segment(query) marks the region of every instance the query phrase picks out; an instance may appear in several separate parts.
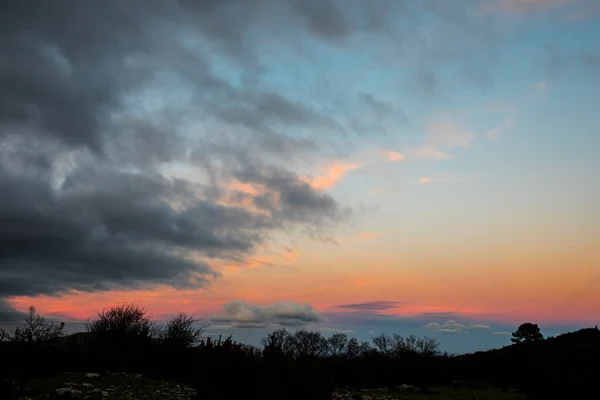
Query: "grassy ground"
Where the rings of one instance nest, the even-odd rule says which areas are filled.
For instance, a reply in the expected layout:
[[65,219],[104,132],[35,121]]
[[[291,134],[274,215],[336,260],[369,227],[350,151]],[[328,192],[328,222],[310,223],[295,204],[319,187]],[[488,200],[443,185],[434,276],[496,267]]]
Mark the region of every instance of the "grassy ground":
[[516,393],[506,393],[499,390],[491,389],[483,390],[464,388],[434,388],[429,394],[415,393],[392,393],[386,389],[380,389],[353,391],[337,392],[334,397],[338,399],[387,400],[459,400],[526,400],[526,396]]
[[193,390],[175,382],[171,382],[148,379],[138,375],[117,374],[105,373],[98,376],[88,376],[82,373],[62,373],[52,377],[38,378],[31,379],[27,385],[28,389],[24,396],[32,400],[64,399],[109,400],[132,400],[136,399],[151,400],[189,400],[193,394]]
[[[82,373],[61,373],[51,377],[31,379],[27,384],[28,390],[22,394],[22,399],[41,400],[77,399],[84,400],[189,400],[194,394],[193,390],[179,383],[149,379],[140,375],[117,373],[106,373],[90,375]],[[366,389],[355,391],[341,389],[335,392],[333,398],[337,400],[526,400],[525,396],[515,393],[508,393],[492,389],[483,390],[464,388],[436,388],[427,393],[395,393],[385,389]]]

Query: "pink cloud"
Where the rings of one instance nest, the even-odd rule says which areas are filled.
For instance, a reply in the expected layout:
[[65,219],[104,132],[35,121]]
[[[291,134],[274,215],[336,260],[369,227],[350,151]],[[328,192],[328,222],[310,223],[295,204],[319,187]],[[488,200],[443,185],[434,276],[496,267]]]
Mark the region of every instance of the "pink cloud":
[[422,177],[419,179],[419,183],[424,184],[430,183],[432,180],[431,178],[427,177]]
[[389,161],[394,162],[401,161],[405,159],[406,157],[404,154],[393,151],[386,151],[382,152],[383,157]]

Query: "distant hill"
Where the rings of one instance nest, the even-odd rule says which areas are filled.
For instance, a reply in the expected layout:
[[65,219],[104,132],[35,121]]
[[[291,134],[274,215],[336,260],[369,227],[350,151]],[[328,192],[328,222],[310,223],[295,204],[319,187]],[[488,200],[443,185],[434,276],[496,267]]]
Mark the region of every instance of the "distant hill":
[[596,328],[586,328],[575,332],[567,333],[546,339],[532,342],[515,344],[492,350],[478,352],[461,356],[456,359],[463,370],[463,374],[471,378],[490,381],[500,385],[516,385],[529,394],[531,399],[569,398],[589,393],[600,371],[600,331]]

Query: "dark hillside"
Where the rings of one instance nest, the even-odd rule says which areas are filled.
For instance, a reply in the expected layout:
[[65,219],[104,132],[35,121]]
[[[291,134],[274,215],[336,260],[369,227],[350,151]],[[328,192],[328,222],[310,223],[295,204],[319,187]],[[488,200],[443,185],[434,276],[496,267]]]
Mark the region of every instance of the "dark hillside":
[[462,378],[486,380],[500,386],[516,386],[529,394],[532,399],[558,398],[569,395],[583,395],[589,392],[600,373],[600,330],[593,328],[587,328],[581,330],[534,342],[515,344],[498,349],[460,356],[456,361]]

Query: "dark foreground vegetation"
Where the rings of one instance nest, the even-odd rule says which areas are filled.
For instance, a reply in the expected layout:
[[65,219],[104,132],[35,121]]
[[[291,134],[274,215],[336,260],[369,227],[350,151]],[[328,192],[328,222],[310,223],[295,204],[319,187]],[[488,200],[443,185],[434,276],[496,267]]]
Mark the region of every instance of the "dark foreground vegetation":
[[27,396],[28,381],[65,373],[117,371],[141,374],[145,377],[163,380],[178,381],[194,389],[198,399],[331,399],[336,388],[344,387],[347,393],[384,387],[393,399],[399,385],[412,384],[422,398],[440,398],[440,387],[493,388],[506,393],[522,392],[530,399],[583,399],[600,392],[594,385],[600,371],[600,332],[596,327],[544,340],[534,324],[524,324],[513,336],[514,344],[501,349],[458,356],[441,355],[436,340],[411,336],[381,335],[373,339],[372,343],[360,342],[341,333],[337,333],[328,338],[317,332],[276,330],[263,339],[261,349],[235,342],[231,337],[214,339],[204,336],[204,329],[195,327],[197,321],[184,314],[178,315],[165,326],[156,325],[144,310],[134,304],[124,304],[102,311],[96,319],[86,323],[86,332],[64,335],[64,326],[48,322],[31,310],[24,325],[10,332],[0,330],[0,399],[11,400]]

